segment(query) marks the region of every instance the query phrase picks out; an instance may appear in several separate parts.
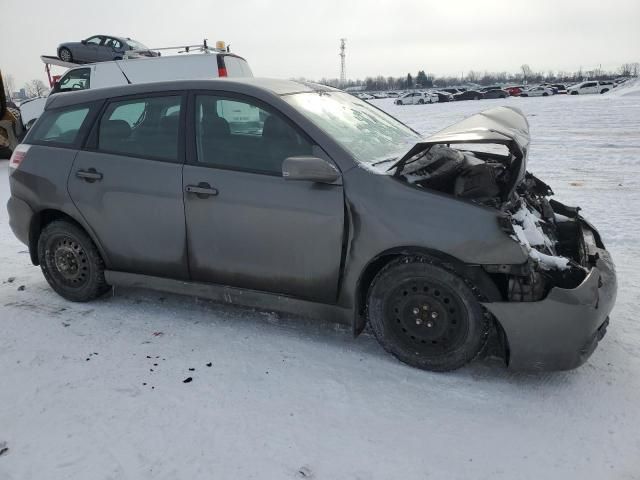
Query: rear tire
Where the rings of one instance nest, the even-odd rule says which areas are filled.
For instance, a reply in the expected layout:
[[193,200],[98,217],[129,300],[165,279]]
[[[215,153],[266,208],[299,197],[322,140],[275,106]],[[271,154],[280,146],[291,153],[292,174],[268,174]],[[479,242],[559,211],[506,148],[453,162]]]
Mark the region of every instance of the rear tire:
[[489,335],[490,323],[472,289],[465,281],[454,273],[423,258],[405,258],[391,261],[376,276],[369,290],[367,302],[367,316],[375,336],[384,349],[405,363],[418,368],[435,371],[447,371],[459,368],[476,358],[486,344]]
[[545,92],[541,95],[544,96],[548,96],[548,93]]
[[46,225],[42,231],[38,240],[38,257],[42,272],[50,286],[61,296],[68,300],[76,302],[86,302],[97,298],[105,293],[109,288],[104,277],[104,263],[95,245],[89,236],[78,226],[70,222],[62,220],[57,220]]
[[424,104],[424,100],[422,99],[421,98],[418,102],[418,104],[422,105]]
[[571,95],[578,95],[578,92],[577,91],[573,91],[572,90]]
[[62,47],[59,52],[59,59],[65,62],[73,62],[73,58],[71,52],[68,48],[64,47]]

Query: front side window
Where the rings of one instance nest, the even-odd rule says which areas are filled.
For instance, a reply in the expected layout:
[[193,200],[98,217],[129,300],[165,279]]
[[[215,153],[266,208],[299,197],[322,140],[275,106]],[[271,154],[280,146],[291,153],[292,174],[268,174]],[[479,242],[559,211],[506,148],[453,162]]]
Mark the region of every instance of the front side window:
[[250,102],[209,95],[197,95],[196,100],[195,118],[197,162],[227,168],[277,175],[282,175],[282,161],[287,157],[312,154],[312,144],[278,114],[264,109]]
[[56,144],[71,145],[75,143],[79,132],[90,110],[88,106],[69,109],[46,111],[36,124],[33,132],[30,136],[29,141]]
[[281,97],[299,111],[352,154],[355,160],[363,165],[381,173],[387,170],[392,161],[408,151],[421,138],[418,134],[391,116],[365,102],[345,93],[337,91],[316,91],[288,95]]
[[111,38],[107,38],[107,39],[105,42],[105,46],[110,47],[114,49],[119,49],[121,48],[121,44],[118,40]]
[[164,96],[112,102],[108,106],[99,123],[97,148],[101,151],[126,155],[156,158],[163,160],[178,161],[178,151],[181,99],[181,96]]
[[90,68],[79,68],[71,70],[60,79],[53,89],[53,93],[83,90],[90,88],[90,76],[91,72]]

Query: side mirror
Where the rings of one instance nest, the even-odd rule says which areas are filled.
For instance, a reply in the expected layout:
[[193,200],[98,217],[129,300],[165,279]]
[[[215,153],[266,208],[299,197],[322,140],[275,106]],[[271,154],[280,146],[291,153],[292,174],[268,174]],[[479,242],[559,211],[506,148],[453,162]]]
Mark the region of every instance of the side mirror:
[[81,43],[84,45],[88,44],[87,43],[87,40],[85,39],[80,41],[82,42]]
[[282,175],[286,180],[309,181],[320,183],[332,183],[336,181],[340,178],[340,173],[331,163],[321,158],[310,156],[298,156],[296,157],[289,157],[284,160],[282,164]]

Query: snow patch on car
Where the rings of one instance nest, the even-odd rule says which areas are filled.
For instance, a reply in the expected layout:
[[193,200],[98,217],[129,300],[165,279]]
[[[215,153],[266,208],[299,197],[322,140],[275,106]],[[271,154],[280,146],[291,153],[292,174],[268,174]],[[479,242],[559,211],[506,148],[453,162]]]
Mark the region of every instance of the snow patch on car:
[[510,216],[514,222],[513,227],[515,235],[513,238],[525,247],[530,258],[537,262],[542,269],[548,270],[553,269],[564,270],[569,267],[569,259],[565,257],[546,254],[534,247],[540,247],[544,249],[551,250],[555,247],[555,242],[544,231],[541,225],[544,220],[540,219],[536,212],[531,210],[527,206],[523,205]]

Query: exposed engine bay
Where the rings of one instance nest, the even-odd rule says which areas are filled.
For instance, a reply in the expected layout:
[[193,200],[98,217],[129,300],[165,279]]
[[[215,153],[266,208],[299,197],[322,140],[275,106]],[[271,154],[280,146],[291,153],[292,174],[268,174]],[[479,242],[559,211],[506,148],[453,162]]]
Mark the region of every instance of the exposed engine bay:
[[523,247],[528,252],[529,263],[519,266],[505,265],[484,267],[501,287],[505,299],[512,301],[535,301],[543,299],[552,287],[574,288],[584,280],[593,261],[588,254],[589,246],[584,243],[589,240],[595,247],[599,241],[584,224],[578,213],[579,209],[567,207],[549,198],[554,193],[549,186],[528,172],[521,173],[514,168],[514,152],[505,155],[466,150],[441,144],[433,144],[409,158],[396,171],[396,176],[417,187],[442,192],[496,209],[504,214],[500,217],[501,228]]

